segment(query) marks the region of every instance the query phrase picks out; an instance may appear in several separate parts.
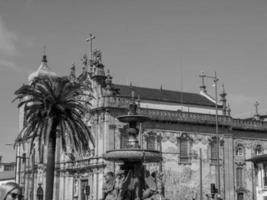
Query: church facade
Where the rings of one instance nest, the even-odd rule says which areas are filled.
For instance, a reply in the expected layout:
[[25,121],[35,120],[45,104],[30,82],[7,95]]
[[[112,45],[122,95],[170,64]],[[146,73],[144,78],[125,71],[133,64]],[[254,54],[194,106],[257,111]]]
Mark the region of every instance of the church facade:
[[[200,199],[200,194],[205,199],[211,197],[211,184],[215,184],[224,200],[256,200],[256,178],[253,164],[245,160],[253,156],[267,153],[267,123],[258,118],[248,119],[235,119],[230,114],[230,109],[226,102],[226,92],[222,92],[220,102],[216,102],[207,92],[203,83],[200,93],[193,93],[173,91],[160,88],[159,89],[115,84],[109,72],[107,72],[101,58],[101,51],[95,50],[91,60],[85,55],[82,62],[83,68],[81,75],[77,76],[73,65],[69,78],[75,81],[79,81],[90,86],[93,98],[84,99],[91,102],[88,112],[83,118],[93,134],[96,142],[96,147],[82,154],[75,153],[70,146],[67,152],[62,152],[59,142],[57,147],[55,181],[54,188],[54,200],[85,200],[89,199],[96,200],[102,199],[102,189],[105,173],[109,171],[116,171],[117,167],[116,163],[105,161],[104,156],[108,150],[124,148],[125,132],[125,124],[118,121],[117,117],[127,113],[129,104],[134,95],[138,104],[138,112],[149,117],[149,121],[143,123],[139,125],[140,136],[139,140],[143,148],[158,150],[162,153],[163,160],[159,163],[150,163],[145,166],[150,172],[157,171],[160,175],[159,181],[161,186],[158,190],[169,200],[185,200]],[[43,199],[45,194],[46,148],[44,144],[40,151],[34,150],[30,153],[28,141],[17,146],[17,160],[16,181],[23,185],[26,199]],[[30,79],[50,73],[46,58],[37,71],[30,75]],[[20,112],[20,130],[24,123],[23,116],[23,108]],[[216,119],[216,106],[218,114]],[[216,133],[216,120],[218,129]]]

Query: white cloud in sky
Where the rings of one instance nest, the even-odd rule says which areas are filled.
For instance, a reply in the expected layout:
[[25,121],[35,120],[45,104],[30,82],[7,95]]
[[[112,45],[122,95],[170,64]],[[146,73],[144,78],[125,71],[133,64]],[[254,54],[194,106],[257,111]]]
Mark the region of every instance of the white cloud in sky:
[[0,69],[8,69],[15,70],[15,71],[19,70],[19,69],[14,62],[2,59],[0,59]]
[[8,29],[5,24],[2,17],[0,15],[0,55],[12,55],[16,54],[16,45],[15,45],[18,39],[17,35],[13,32],[9,30]]
[[19,66],[14,62],[7,60],[4,59],[0,59],[0,71],[5,70],[14,72],[27,74],[27,75],[32,72],[32,69],[31,69],[24,67]]

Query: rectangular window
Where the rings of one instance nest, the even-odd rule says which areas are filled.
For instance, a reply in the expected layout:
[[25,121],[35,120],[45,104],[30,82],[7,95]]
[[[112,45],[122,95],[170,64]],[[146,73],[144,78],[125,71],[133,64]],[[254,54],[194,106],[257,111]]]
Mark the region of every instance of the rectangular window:
[[80,194],[81,198],[79,199],[84,200],[88,199],[87,198],[86,191],[86,186],[88,186],[88,180],[81,180]]
[[122,133],[121,136],[121,145],[120,145],[122,149],[124,148],[128,148],[129,144],[128,146],[128,141],[129,137],[128,139],[129,136],[126,134]]
[[241,187],[243,186],[242,182],[243,184],[243,178],[242,173],[243,169],[240,167],[239,166],[236,170],[236,181],[237,187]]
[[188,163],[190,158],[188,157],[190,157],[189,154],[189,141],[187,140],[180,140],[180,163]]
[[217,158],[218,154],[218,150],[217,143],[218,142],[214,141],[211,143],[211,159],[212,161],[216,161],[218,157]]
[[149,136],[147,139],[147,149],[151,150],[155,150],[155,137],[153,136]]

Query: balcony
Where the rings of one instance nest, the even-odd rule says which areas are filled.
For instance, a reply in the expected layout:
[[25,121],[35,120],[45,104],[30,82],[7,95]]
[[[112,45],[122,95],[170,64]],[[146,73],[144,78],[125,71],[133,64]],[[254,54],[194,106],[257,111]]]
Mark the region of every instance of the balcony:
[[56,165],[56,170],[64,172],[67,172],[74,173],[78,171],[87,171],[96,167],[103,166],[104,166],[104,161],[103,163],[102,157],[93,157],[89,158],[72,161],[70,161],[58,163]]

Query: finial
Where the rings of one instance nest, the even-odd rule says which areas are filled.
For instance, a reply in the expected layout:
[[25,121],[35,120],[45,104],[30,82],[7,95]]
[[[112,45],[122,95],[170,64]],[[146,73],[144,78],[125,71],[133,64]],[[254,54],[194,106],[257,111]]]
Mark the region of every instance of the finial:
[[227,93],[225,91],[224,84],[222,84],[222,93],[220,94],[221,98],[220,101],[222,102],[223,108],[223,115],[227,115],[227,103],[226,105],[227,102],[226,97]]
[[140,95],[138,95],[137,102],[138,108],[140,108],[141,98],[140,100]]
[[259,115],[258,110],[259,105],[260,105],[258,101],[256,101],[255,104],[255,115],[258,116]]
[[106,80],[106,84],[108,89],[111,89],[112,79],[111,74],[110,76],[110,71],[108,68],[107,73]]
[[46,49],[46,48],[45,44],[43,47],[43,51],[42,62],[47,63]]
[[85,74],[88,70],[88,61],[87,56],[88,55],[84,54],[81,59],[83,65],[82,69],[82,73]]
[[231,116],[231,111],[230,104],[228,102],[227,111],[228,116]]
[[100,49],[95,49],[93,53],[93,57],[95,58],[93,58],[96,63],[102,63],[102,53]]
[[222,93],[220,94],[221,98],[221,101],[226,101],[226,98],[225,98],[227,94],[225,91],[225,88],[223,83],[222,85]]
[[105,81],[106,85],[107,95],[110,96],[113,94],[112,89],[112,78],[110,74],[110,70],[108,68],[107,73],[106,80]]
[[225,93],[225,88],[223,83],[222,86],[222,93]]
[[83,65],[86,66],[87,66],[88,62],[88,59],[86,54],[84,54],[81,59]]
[[131,92],[131,95],[132,101],[135,101],[135,93],[133,89]]
[[74,77],[76,77],[76,67],[74,62],[71,67],[71,70],[70,75]]
[[205,78],[206,76],[203,71],[202,71],[200,75],[199,76],[202,80],[202,85],[200,87],[201,91],[206,92],[207,92],[206,89],[205,82]]

